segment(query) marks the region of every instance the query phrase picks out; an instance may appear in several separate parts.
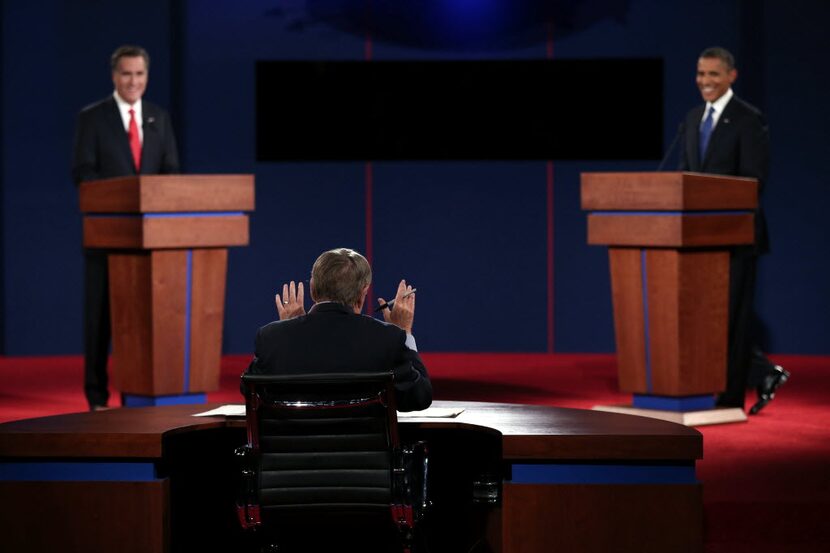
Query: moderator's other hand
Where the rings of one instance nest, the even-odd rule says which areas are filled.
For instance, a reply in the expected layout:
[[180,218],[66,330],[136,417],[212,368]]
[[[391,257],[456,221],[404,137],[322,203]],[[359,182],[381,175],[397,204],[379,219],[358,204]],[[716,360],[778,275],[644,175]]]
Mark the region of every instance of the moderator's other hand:
[[284,284],[282,294],[275,294],[275,301],[280,321],[300,316],[305,314],[304,303],[304,286],[302,281],[297,285],[292,280],[289,284]]
[[[407,285],[405,280],[401,280],[399,284],[392,308],[383,310],[383,316],[386,321],[396,325],[403,329],[411,334],[414,321],[415,301],[416,294],[412,292],[412,286]],[[383,298],[377,298],[380,305],[387,303]]]

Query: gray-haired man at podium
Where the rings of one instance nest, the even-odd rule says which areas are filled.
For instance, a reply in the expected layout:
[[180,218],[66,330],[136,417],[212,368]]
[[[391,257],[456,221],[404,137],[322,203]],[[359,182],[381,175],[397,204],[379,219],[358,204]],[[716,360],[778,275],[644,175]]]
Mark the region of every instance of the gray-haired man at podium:
[[[719,46],[703,50],[698,59],[696,82],[705,103],[694,108],[687,114],[681,134],[683,142],[680,153],[680,170],[757,178],[759,182],[759,195],[766,183],[769,165],[769,148],[768,127],[761,112],[735,95],[730,85],[738,78],[734,58],[730,52]],[[718,398],[718,405],[743,408],[746,388],[751,386],[757,390],[758,400],[750,410],[750,414],[755,414],[771,401],[776,391],[789,377],[789,373],[768,360],[756,344],[757,319],[754,308],[755,286],[758,256],[767,252],[769,248],[766,225],[761,208],[756,213],[755,245],[733,248],[730,258],[729,338],[726,391]]]
[[[142,99],[147,85],[150,60],[146,50],[137,46],[120,46],[112,55],[110,61],[114,90],[111,95],[83,109],[79,114],[75,135],[72,176],[76,186],[85,181],[142,174],[179,173],[179,164],[176,143],[169,116],[165,110]],[[109,397],[108,388],[107,361],[111,334],[110,325],[107,256],[104,250],[86,249],[85,254],[85,303],[84,326],[85,360],[85,394],[91,410],[105,408]]]

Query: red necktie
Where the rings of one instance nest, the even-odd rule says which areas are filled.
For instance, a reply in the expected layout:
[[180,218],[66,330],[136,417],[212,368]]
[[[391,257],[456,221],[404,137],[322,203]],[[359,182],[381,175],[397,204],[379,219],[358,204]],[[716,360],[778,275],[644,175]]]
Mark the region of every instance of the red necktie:
[[141,144],[137,124],[135,118],[134,109],[129,110],[130,117],[128,135],[129,142],[137,174],[140,170],[141,152]]

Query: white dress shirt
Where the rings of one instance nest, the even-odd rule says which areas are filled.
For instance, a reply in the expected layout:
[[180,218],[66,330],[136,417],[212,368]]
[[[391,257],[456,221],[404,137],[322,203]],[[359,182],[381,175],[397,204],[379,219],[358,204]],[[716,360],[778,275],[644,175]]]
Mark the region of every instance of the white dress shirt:
[[114,90],[113,95],[119,110],[125,130],[125,132],[129,132],[129,127],[130,117],[129,110],[133,109],[138,130],[140,143],[143,144],[143,134],[142,101],[139,99],[136,103],[131,105],[124,100]]
[[713,120],[712,131],[715,128],[719,120],[720,116],[723,112],[726,106],[734,94],[731,87],[723,95],[714,102],[707,102],[701,121],[701,126],[707,117],[711,107],[714,107],[715,110],[712,115]]

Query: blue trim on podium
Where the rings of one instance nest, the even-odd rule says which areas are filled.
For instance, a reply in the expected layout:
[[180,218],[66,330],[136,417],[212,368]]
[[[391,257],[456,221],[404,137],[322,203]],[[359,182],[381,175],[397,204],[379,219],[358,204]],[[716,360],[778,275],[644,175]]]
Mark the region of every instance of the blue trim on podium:
[[755,213],[750,210],[706,210],[704,211],[591,211],[590,215],[609,216],[702,216],[725,215],[742,215]]
[[145,218],[169,218],[192,217],[215,217],[236,216],[240,216],[246,214],[242,212],[165,212],[154,212],[150,213],[145,213],[141,215]]
[[161,396],[148,396],[129,394],[122,394],[122,405],[125,407],[136,407],[159,406],[171,405],[200,404],[207,403],[206,393],[194,393],[190,394],[169,395]]
[[697,484],[694,465],[631,465],[609,464],[513,464],[512,469],[512,478],[509,482],[515,484]]
[[643,319],[645,358],[645,369],[646,391],[650,393],[653,389],[652,378],[651,348],[648,291],[647,254],[645,249],[640,249],[641,265],[641,289],[643,305]]
[[191,329],[193,282],[193,250],[186,250],[186,279],[185,304],[184,352],[183,367],[184,372],[183,376],[184,392],[189,394],[190,390],[191,360]]
[[142,482],[159,480],[154,463],[137,462],[5,462],[0,464],[0,481],[121,481]]
[[633,394],[632,406],[638,408],[682,412],[706,410],[715,408],[715,396],[711,394],[690,396],[674,397],[653,395]]
[[95,218],[171,218],[194,217],[214,217],[237,216],[245,215],[245,212],[153,212],[151,213],[95,213],[85,214],[86,217]]

